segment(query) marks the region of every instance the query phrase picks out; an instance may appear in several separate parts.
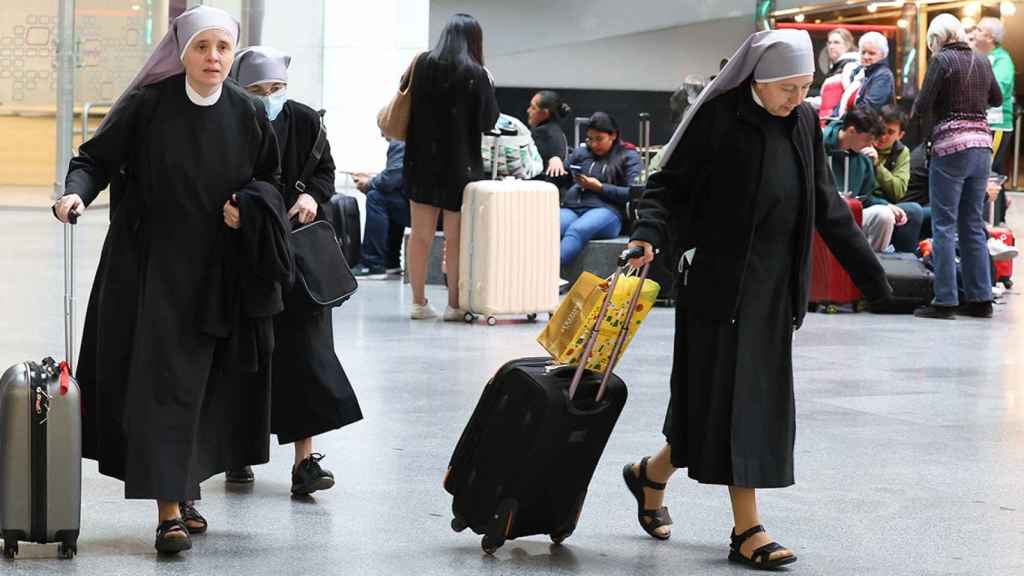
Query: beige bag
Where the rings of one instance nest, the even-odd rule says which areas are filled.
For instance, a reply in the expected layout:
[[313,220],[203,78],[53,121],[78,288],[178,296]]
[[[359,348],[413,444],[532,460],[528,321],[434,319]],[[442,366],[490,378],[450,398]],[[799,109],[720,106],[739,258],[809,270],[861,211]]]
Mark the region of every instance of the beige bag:
[[413,78],[415,66],[421,56],[419,54],[410,64],[406,71],[401,77],[399,89],[388,104],[378,115],[378,126],[382,131],[385,137],[391,139],[406,140],[411,113]]

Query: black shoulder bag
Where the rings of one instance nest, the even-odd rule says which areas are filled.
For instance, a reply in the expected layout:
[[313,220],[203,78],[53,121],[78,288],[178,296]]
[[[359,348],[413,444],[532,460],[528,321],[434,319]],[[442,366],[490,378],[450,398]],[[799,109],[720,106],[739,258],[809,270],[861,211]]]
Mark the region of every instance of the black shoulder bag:
[[[318,220],[296,228],[291,232],[290,241],[297,268],[296,282],[289,297],[289,307],[314,313],[319,312],[326,308],[339,306],[356,292],[358,285],[342,252],[332,226],[326,221]],[[314,146],[299,178],[293,186],[300,195],[306,190],[306,182],[319,163],[326,143],[322,109],[319,113],[319,129]]]

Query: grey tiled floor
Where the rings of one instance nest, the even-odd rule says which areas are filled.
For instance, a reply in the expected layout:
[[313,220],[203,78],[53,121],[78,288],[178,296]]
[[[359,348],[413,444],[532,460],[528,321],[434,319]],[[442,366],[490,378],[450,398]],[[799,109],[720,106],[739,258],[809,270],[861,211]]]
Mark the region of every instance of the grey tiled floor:
[[[440,484],[450,453],[485,381],[504,360],[540,352],[534,341],[539,325],[470,326],[405,320],[410,295],[399,282],[365,282],[358,295],[335,313],[337,348],[363,403],[366,420],[317,440],[316,449],[329,455],[324,462],[339,478],[338,487],[306,501],[288,496],[289,447],[274,446],[271,464],[257,468],[256,486],[247,490],[228,489],[219,478],[206,482],[201,509],[211,521],[211,532],[195,539],[195,549],[177,560],[157,560],[152,547],[153,503],[123,501],[120,483],[98,475],[94,462],[85,466],[83,528],[80,556],[72,562],[54,560],[54,548],[24,545],[16,563],[0,561],[1,574],[242,574],[253,575],[314,574],[742,574],[724,560],[731,521],[725,489],[697,485],[679,474],[666,499],[676,521],[673,538],[664,544],[648,539],[636,525],[634,504],[618,476],[622,464],[657,449],[667,390],[673,312],[658,308],[650,316],[618,371],[630,385],[630,399],[597,471],[579,529],[563,547],[552,547],[543,537],[510,542],[492,559],[481,555],[478,538],[449,530],[450,500]],[[773,535],[801,556],[791,573],[822,575],[1024,574],[1024,298],[1011,293],[991,320],[924,321],[904,316],[812,315],[797,336],[795,351],[798,421],[796,486],[761,494],[763,519]],[[61,230],[43,210],[0,210],[0,366],[61,351]],[[83,309],[104,233],[102,209],[82,218],[78,285]],[[429,294],[440,304],[445,295],[436,289]]]

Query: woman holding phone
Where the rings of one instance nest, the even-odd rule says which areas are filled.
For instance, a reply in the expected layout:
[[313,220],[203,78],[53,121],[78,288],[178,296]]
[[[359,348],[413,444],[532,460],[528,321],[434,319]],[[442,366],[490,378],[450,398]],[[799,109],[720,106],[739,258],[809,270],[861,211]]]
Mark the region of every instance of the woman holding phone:
[[625,217],[625,208],[629,198],[630,185],[637,181],[643,169],[642,161],[635,149],[626,148],[622,143],[617,124],[613,117],[603,112],[596,112],[589,118],[586,142],[575,150],[566,162],[575,182],[565,193],[560,214],[561,233],[560,260],[563,266],[574,261],[589,240],[613,238],[620,234]]

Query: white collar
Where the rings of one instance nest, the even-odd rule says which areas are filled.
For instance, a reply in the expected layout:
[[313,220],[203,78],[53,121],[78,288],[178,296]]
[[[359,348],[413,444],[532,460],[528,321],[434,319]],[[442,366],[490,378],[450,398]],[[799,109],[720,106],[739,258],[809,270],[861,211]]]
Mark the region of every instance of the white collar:
[[219,86],[210,96],[205,97],[201,95],[194,89],[192,87],[187,78],[186,77],[185,88],[186,94],[191,102],[197,106],[206,107],[212,106],[218,102],[222,92],[223,85]]
[[763,102],[758,95],[754,87],[753,83],[751,83],[751,93],[754,101],[757,105],[766,110],[766,108]]

